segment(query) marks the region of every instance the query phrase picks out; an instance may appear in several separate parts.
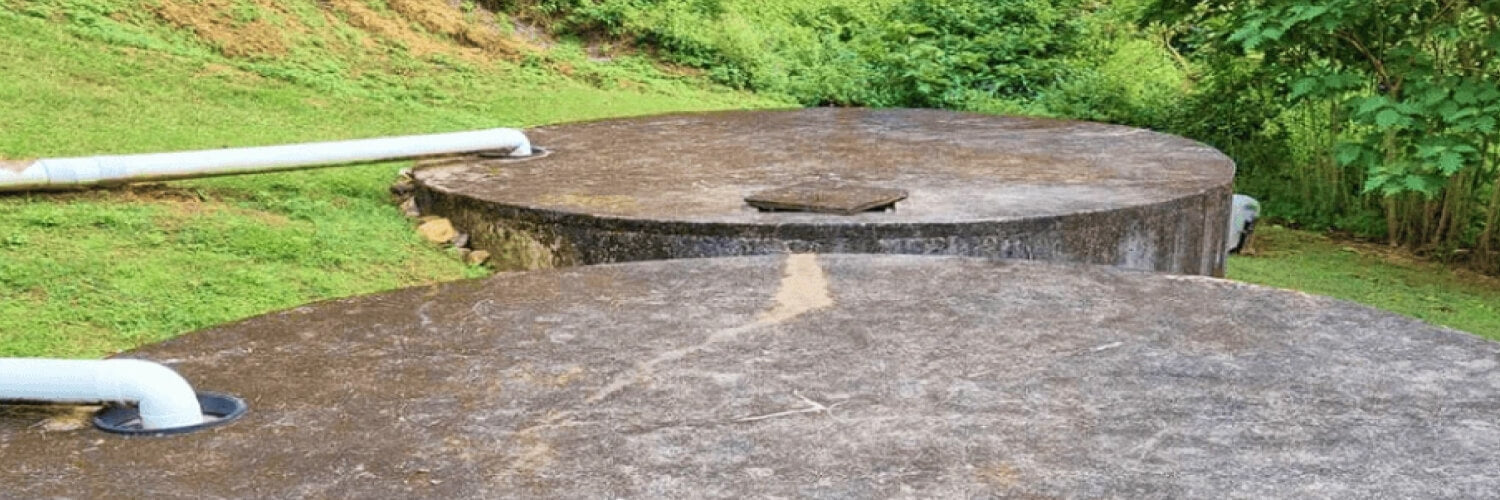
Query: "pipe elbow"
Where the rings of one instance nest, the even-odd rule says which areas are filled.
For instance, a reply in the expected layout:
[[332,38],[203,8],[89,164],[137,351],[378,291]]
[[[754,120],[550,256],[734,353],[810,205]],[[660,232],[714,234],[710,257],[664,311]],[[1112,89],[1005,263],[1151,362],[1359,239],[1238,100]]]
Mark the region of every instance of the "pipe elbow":
[[499,144],[513,143],[515,146],[508,155],[514,157],[522,157],[531,156],[534,152],[529,139],[524,132],[518,129],[493,129],[492,131],[496,133],[495,142]]
[[196,425],[203,422],[203,413],[194,390],[188,382],[171,368],[152,362],[129,359],[103,360],[97,372],[98,383],[107,399],[118,401],[137,401],[142,424],[146,429],[163,429]]

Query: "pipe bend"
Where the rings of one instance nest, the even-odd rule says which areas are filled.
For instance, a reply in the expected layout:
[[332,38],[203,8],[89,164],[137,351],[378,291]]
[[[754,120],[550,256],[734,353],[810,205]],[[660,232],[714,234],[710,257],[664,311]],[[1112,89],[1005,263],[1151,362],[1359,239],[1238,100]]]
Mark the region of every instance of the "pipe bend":
[[532,146],[528,138],[521,129],[500,128],[498,129],[490,129],[485,132],[495,134],[494,142],[499,143],[511,143],[515,144],[515,148],[510,151],[509,156],[520,157],[531,156],[533,152]]
[[138,404],[142,427],[149,429],[166,429],[203,423],[203,414],[192,386],[172,369],[149,361],[129,359],[91,360],[18,358],[0,358],[0,401],[12,400],[83,404],[95,404],[103,402],[134,402]]
[[137,401],[143,427],[150,429],[181,427],[202,423],[203,414],[192,386],[174,370],[156,363],[131,359],[102,360],[96,372],[96,382],[103,395],[107,395],[114,401]]

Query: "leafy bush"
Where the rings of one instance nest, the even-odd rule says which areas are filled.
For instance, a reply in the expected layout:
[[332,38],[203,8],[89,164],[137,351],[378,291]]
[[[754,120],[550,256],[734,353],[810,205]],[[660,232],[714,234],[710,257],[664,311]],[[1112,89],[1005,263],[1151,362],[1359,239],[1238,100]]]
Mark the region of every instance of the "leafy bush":
[[532,14],[548,18],[555,33],[588,37],[623,38],[652,49],[668,62],[701,69],[720,83],[765,93],[787,95],[806,105],[851,105],[980,108],[989,100],[1032,99],[1078,72],[1076,63],[1090,41],[1089,9],[1082,0],[832,0],[817,2],[722,0],[544,0],[529,7]]
[[877,41],[878,64],[883,74],[882,82],[894,91],[895,104],[911,106],[965,108],[975,101],[991,98],[1030,98],[1055,85],[1070,74],[1069,59],[1078,54],[1089,34],[1076,0],[905,0],[894,8]]
[[1158,1],[1157,18],[1185,30],[1184,50],[1224,84],[1217,92],[1232,97],[1254,96],[1269,113],[1243,108],[1212,116],[1246,119],[1256,131],[1256,148],[1283,152],[1248,178],[1285,196],[1283,202],[1309,221],[1381,237],[1444,257],[1464,254],[1463,249],[1473,248],[1479,265],[1500,271],[1500,198],[1495,187],[1500,180],[1500,62],[1500,2],[1492,0],[1414,0],[1400,2],[1265,0],[1188,5],[1177,2]]

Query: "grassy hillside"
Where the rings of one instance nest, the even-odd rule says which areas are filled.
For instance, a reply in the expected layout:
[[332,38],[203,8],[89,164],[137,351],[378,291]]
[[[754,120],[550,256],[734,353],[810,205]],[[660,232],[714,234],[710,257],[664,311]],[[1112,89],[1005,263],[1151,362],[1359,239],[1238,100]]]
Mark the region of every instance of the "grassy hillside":
[[[171,2],[0,2],[0,110],[0,159],[235,146],[544,123],[681,110],[783,105],[776,101],[714,87],[676,75],[642,59],[596,60],[575,43],[544,47],[510,35],[493,46],[475,46],[451,34],[425,30],[421,11],[395,5],[448,7],[446,2],[392,1],[386,10],[366,10],[379,2],[182,2],[181,11]],[[230,320],[316,300],[483,274],[419,240],[387,197],[386,188],[402,164],[385,164],[269,175],[229,177],[113,191],[0,197],[0,355],[96,356]],[[256,42],[236,36],[288,33]]]

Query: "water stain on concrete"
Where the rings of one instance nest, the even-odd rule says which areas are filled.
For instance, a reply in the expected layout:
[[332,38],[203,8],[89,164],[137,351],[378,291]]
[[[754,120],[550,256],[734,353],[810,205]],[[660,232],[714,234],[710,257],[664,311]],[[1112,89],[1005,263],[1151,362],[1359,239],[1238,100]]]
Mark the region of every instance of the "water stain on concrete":
[[784,275],[776,294],[774,307],[758,319],[758,323],[767,324],[781,323],[803,314],[832,306],[834,302],[830,294],[828,282],[822,268],[818,265],[816,254],[793,254],[786,258]]

